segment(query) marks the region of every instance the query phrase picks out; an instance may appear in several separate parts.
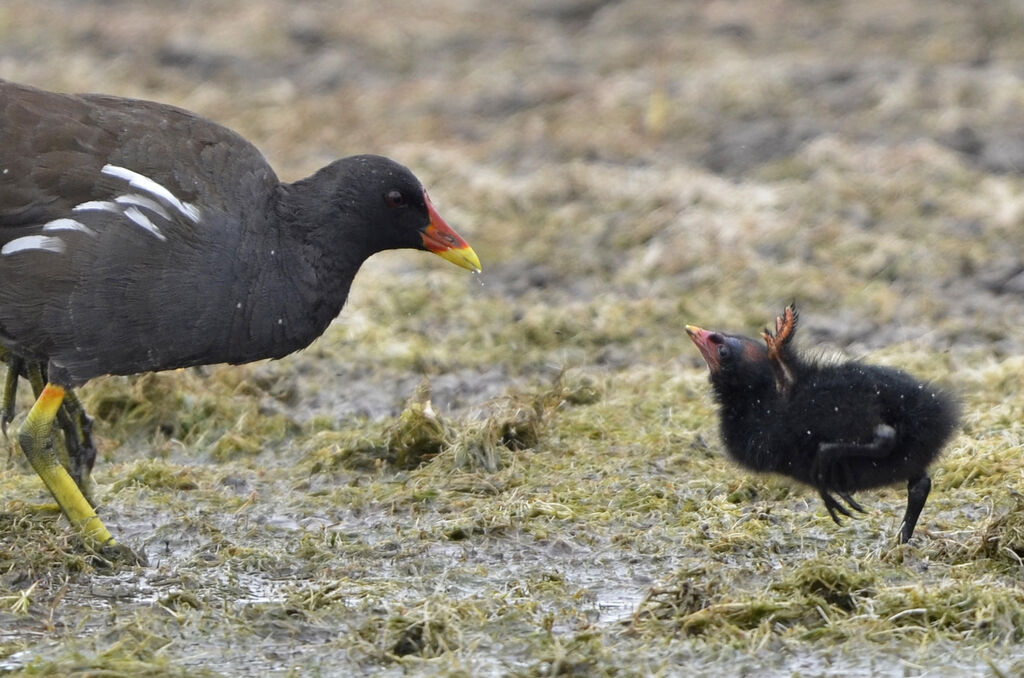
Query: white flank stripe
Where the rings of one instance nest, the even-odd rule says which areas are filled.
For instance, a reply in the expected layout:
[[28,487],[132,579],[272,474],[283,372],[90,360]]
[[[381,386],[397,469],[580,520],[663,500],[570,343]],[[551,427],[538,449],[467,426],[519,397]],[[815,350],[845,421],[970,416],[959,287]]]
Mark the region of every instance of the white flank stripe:
[[39,250],[57,253],[63,253],[65,249],[65,243],[59,238],[51,236],[31,235],[17,238],[6,243],[0,250],[0,254],[5,255],[9,255],[24,251]]
[[131,206],[124,210],[124,216],[128,218],[136,224],[150,232],[161,240],[166,240],[166,236],[164,236],[156,225],[144,214],[136,206]]
[[171,220],[169,213],[156,201],[144,196],[137,194],[126,194],[115,198],[115,203],[124,204],[135,205],[149,210],[169,221]]
[[106,164],[102,169],[102,173],[120,178],[128,181],[130,185],[162,199],[174,207],[193,222],[198,223],[200,215],[199,209],[193,205],[181,201],[168,189],[150,178],[126,168],[110,164]]
[[45,223],[42,227],[42,231],[79,231],[92,236],[96,235],[95,231],[82,223],[73,219],[67,218],[61,218]]
[[121,209],[115,202],[109,201],[89,201],[79,204],[72,208],[72,211],[107,211],[119,214],[121,213]]

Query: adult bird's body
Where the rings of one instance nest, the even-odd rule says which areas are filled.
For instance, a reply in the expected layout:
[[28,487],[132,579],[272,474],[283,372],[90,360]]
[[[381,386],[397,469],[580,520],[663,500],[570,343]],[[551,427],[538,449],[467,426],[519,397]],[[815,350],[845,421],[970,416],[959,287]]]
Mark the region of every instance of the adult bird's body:
[[[84,411],[64,402],[68,390],[102,374],[127,374],[213,363],[239,363],[284,356],[311,343],[340,312],[356,272],[369,255],[389,248],[428,249],[465,268],[480,270],[477,255],[438,215],[421,185],[407,168],[383,157],[366,155],[341,159],[296,183],[282,183],[257,149],[234,132],[185,110],[157,103],[98,95],[63,95],[0,81],[0,339],[13,373],[30,377],[39,398],[19,436],[27,455],[71,520],[81,523],[95,545],[112,540],[76,487],[61,477],[46,443],[54,417],[60,417],[66,437],[88,438]],[[93,461],[89,458],[74,468],[79,481]],[[93,451],[77,449],[70,456],[89,456]]]
[[921,382],[900,370],[858,362],[815,362],[804,359],[791,346],[797,323],[796,309],[789,307],[776,323],[776,333],[764,332],[764,344],[749,338],[687,326],[687,332],[707,362],[720,415],[722,439],[731,457],[752,471],[780,473],[817,488],[833,520],[863,508],[852,498],[852,492],[906,481],[908,488],[908,505],[899,536],[901,542],[909,541],[932,484],[926,470],[952,435],[958,423],[959,408],[955,399],[937,386]]

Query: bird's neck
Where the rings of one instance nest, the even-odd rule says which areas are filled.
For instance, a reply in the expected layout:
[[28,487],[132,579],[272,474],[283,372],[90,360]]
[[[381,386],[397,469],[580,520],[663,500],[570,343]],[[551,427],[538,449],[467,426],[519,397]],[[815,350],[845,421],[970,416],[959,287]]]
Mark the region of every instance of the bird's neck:
[[715,399],[719,406],[720,414],[723,423],[730,422],[732,426],[723,427],[728,430],[746,430],[758,427],[758,422],[769,416],[781,406],[781,396],[776,388],[770,372],[763,374],[746,374],[741,380],[723,379],[713,379],[712,384]]
[[279,185],[270,214],[274,222],[270,228],[262,229],[259,242],[250,245],[257,250],[242,254],[260,263],[247,291],[248,300],[236,331],[251,338],[245,344],[267,346],[278,357],[305,347],[321,334],[342,309],[357,271],[372,252],[346,237],[339,212],[324,202],[324,195],[305,181]]
[[716,389],[716,399],[719,403],[720,431],[726,450],[733,459],[745,467],[756,472],[773,471],[776,460],[768,452],[766,435],[773,427],[772,418],[783,404],[774,389],[761,388],[743,393],[731,393],[725,394]]
[[345,199],[329,200],[319,172],[306,179],[290,184],[282,184],[278,192],[277,212],[283,235],[291,241],[297,256],[297,264],[306,268],[305,278],[316,285],[316,292],[323,302],[334,304],[334,316],[344,303],[354,276],[364,262],[378,250],[365,234],[356,230],[360,222],[356,219],[347,219]]
[[719,405],[721,416],[735,421],[742,420],[753,421],[766,416],[770,416],[772,412],[778,411],[784,404],[781,396],[773,385],[761,385],[757,387],[745,388],[741,391],[725,391],[715,388],[715,398]]

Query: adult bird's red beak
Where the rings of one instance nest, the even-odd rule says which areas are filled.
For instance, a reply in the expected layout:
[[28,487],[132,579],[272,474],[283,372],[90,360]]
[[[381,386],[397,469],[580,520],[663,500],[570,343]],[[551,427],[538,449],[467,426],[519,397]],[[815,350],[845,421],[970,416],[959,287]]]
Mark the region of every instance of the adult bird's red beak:
[[429,225],[422,233],[423,244],[426,249],[461,267],[477,272],[482,270],[479,258],[469,244],[450,227],[437,212],[428,195],[424,192],[424,197],[430,219]]

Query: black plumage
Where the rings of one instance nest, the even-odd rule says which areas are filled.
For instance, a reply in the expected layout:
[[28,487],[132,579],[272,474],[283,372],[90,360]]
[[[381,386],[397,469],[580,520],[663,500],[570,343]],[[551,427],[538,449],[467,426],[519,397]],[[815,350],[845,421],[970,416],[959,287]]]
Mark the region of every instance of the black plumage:
[[[19,356],[48,363],[50,380],[73,387],[102,374],[124,374],[222,362],[237,363],[281,357],[311,343],[340,311],[359,266],[375,251],[404,247],[470,254],[460,264],[477,269],[475,254],[436,216],[419,181],[405,167],[383,157],[362,155],[338,160],[298,183],[282,183],[256,148],[234,132],[184,110],[156,103],[105,96],[56,94],[0,81],[0,301],[0,343]],[[451,240],[442,248],[423,238],[431,224]]]
[[[89,422],[70,389],[98,375],[135,373],[214,363],[239,363],[284,356],[313,342],[340,311],[359,267],[374,252],[399,248],[427,249],[464,268],[480,270],[477,254],[439,216],[419,181],[407,168],[382,156],[361,155],[340,159],[297,183],[281,182],[258,150],[236,133],[188,111],[158,103],[98,95],[57,94],[0,80],[0,355],[10,367],[1,417],[5,427],[12,414],[13,392],[21,375],[30,379],[38,400],[19,436],[26,454],[70,518],[102,541],[110,538],[75,484],[82,485],[95,453],[88,430]],[[50,429],[56,419],[64,430],[74,482],[65,478],[47,449]]]
[[863,510],[851,493],[904,481],[908,487],[908,504],[898,539],[909,541],[932,485],[927,470],[956,430],[959,419],[959,403],[949,392],[896,369],[854,361],[840,362],[813,361],[802,356],[792,347],[798,317],[792,305],[776,320],[776,332],[764,331],[762,343],[746,337],[687,326],[687,332],[707,362],[715,400],[718,404],[722,439],[731,458],[752,471],[780,473],[816,488],[832,518],[839,524],[840,516]]

